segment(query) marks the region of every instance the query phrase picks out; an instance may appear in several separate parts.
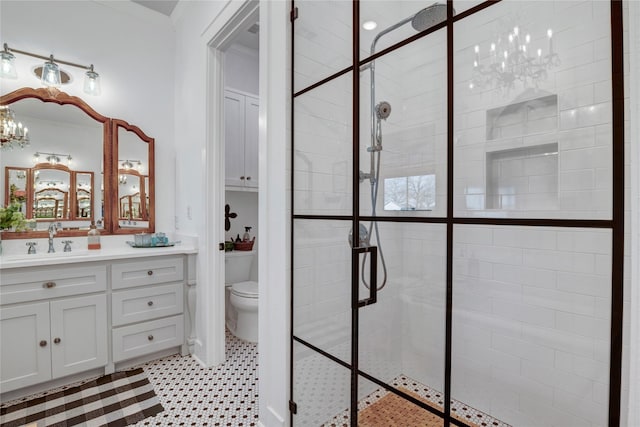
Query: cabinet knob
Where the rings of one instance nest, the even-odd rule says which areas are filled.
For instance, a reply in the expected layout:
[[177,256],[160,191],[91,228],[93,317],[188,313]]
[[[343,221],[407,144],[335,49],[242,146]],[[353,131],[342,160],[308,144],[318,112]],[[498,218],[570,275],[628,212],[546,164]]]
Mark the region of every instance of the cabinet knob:
[[47,341],[45,340],[41,340],[39,343],[40,347],[45,347],[47,345]]
[[148,338],[149,341],[152,341],[154,339],[153,335],[149,335]]
[[251,180],[251,177],[249,176],[245,178],[247,179],[245,180]]
[[148,303],[147,303],[149,307],[153,306],[153,301],[148,301]]
[[146,273],[150,276],[153,275],[153,271],[151,270],[150,270]]
[[241,180],[245,180],[245,176],[241,176],[240,178]]
[[54,339],[54,343],[57,344],[59,344],[61,341],[61,339],[57,337]]
[[43,288],[54,288],[56,285],[56,283],[54,282],[47,282],[43,284]]

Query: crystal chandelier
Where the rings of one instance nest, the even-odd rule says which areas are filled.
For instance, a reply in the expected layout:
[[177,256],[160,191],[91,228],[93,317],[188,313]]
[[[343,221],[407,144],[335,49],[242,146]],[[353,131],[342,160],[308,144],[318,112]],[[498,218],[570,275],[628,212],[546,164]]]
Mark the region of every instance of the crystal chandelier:
[[514,87],[515,83],[519,81],[526,87],[532,85],[538,88],[538,83],[547,79],[547,71],[560,65],[560,58],[553,48],[553,30],[549,28],[546,35],[546,52],[541,45],[535,46],[529,33],[523,33],[518,26],[514,26],[512,30],[506,34],[498,37],[497,41],[490,43],[487,50],[488,54],[481,56],[481,45],[474,45],[473,77],[469,83],[469,89],[492,87],[507,92]]
[[7,106],[0,106],[0,144],[2,150],[12,149],[16,147],[23,148],[29,145],[28,127],[23,127],[22,122],[16,122],[15,117],[15,113]]

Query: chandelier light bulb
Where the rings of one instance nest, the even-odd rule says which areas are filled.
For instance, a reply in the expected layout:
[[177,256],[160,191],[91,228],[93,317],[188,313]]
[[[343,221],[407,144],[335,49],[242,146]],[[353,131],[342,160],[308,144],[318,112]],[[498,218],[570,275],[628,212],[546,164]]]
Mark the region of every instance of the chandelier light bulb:
[[529,44],[531,39],[530,34],[526,34],[525,39],[526,43]]
[[496,49],[496,45],[495,43],[491,43],[490,49],[493,53]]
[[474,50],[477,55],[479,52],[479,45],[475,45]]
[[547,31],[547,35],[549,39],[550,38],[551,39],[553,35],[553,33],[552,29],[549,28]]
[[503,55],[505,60],[508,59],[508,51],[505,50]]
[[520,35],[519,34],[519,29],[516,25],[513,30],[513,34],[516,36]]
[[539,48],[537,51],[537,54],[539,58],[542,56],[542,49]]
[[510,43],[512,43],[514,39],[513,34],[509,34],[508,39]]

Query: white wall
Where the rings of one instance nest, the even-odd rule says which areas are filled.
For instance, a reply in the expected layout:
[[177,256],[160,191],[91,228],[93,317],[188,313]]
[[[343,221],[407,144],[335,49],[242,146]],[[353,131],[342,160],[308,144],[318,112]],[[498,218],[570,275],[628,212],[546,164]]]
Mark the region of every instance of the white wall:
[[628,20],[625,29],[627,51],[625,59],[629,65],[625,69],[625,89],[629,91],[628,107],[625,112],[626,125],[625,133],[628,143],[627,160],[630,164],[630,172],[626,181],[630,191],[629,202],[625,207],[630,210],[629,219],[624,226],[629,239],[626,248],[629,266],[625,271],[627,275],[625,282],[625,298],[628,302],[625,307],[625,360],[623,364],[623,386],[622,419],[625,425],[632,426],[640,424],[640,287],[640,119],[640,82],[637,76],[640,69],[640,3],[632,1],[624,2],[629,12]]
[[[0,5],[0,37],[11,47],[43,55],[53,54],[61,59],[82,64],[93,63],[102,80],[102,95],[94,97],[82,93],[83,70],[62,65],[74,78],[73,84],[61,90],[85,100],[99,113],[109,117],[120,118],[139,127],[156,140],[156,230],[174,231],[174,191],[162,191],[174,188],[174,153],[173,116],[174,92],[163,88],[172,87],[174,79],[174,34],[169,19],[130,2],[58,1],[3,1]],[[41,64],[40,60],[16,54],[16,63],[19,75],[17,80],[0,79],[0,87],[3,94],[24,86],[40,87],[39,81],[30,72],[31,67]]]
[[225,79],[224,84],[226,88],[239,90],[254,95],[258,95],[259,91],[259,52],[237,44],[232,44],[225,53],[224,63],[225,73],[224,77]]

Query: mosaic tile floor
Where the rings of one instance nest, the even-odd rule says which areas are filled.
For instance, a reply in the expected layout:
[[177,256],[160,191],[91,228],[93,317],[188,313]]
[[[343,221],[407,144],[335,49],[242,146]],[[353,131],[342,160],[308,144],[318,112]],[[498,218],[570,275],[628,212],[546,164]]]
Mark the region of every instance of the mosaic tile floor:
[[139,422],[134,427],[155,426],[220,426],[249,427],[258,425],[258,358],[257,345],[238,339],[227,331],[226,342],[226,363],[209,369],[201,367],[193,358],[174,355],[142,365],[165,411],[155,416]]

